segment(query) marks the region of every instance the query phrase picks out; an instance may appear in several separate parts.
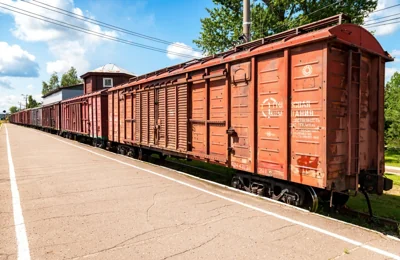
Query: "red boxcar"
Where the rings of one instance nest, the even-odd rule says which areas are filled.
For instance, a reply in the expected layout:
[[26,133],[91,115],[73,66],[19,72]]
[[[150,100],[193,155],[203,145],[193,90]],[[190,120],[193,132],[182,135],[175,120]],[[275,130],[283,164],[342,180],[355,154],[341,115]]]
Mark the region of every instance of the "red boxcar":
[[42,127],[47,130],[59,132],[61,129],[61,117],[60,119],[61,111],[61,102],[56,102],[51,104],[45,105],[42,108]]
[[24,110],[22,111],[23,119],[23,124],[28,126],[32,125],[31,119],[32,119],[31,115],[32,111],[29,109]]
[[106,142],[108,130],[107,119],[107,90],[103,89],[92,93],[65,100],[61,102],[61,129],[63,133],[76,135],[84,137],[88,137],[92,138],[100,144],[104,146]]
[[[110,89],[108,95],[109,117],[109,128],[108,139],[114,143],[193,158],[224,165],[242,171],[322,189],[338,191],[358,190],[359,184],[370,192],[380,194],[391,187],[391,181],[383,178],[384,170],[384,96],[385,62],[393,60],[372,35],[362,27],[351,24],[339,24],[343,16],[338,16],[246,44],[224,53],[164,69],[138,77],[135,81]],[[281,193],[284,189],[284,185],[276,189],[261,192]]]

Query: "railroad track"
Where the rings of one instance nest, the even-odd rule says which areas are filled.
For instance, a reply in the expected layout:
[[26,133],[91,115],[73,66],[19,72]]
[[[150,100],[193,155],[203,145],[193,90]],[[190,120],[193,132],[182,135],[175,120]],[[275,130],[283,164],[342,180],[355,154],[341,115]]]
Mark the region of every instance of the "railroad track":
[[359,218],[364,220],[365,221],[370,224],[390,230],[394,232],[396,236],[400,236],[400,223],[396,221],[389,219],[377,216],[373,216],[372,219],[369,214],[362,212],[354,210],[346,206],[341,207],[337,210],[340,214],[348,216],[355,218]]

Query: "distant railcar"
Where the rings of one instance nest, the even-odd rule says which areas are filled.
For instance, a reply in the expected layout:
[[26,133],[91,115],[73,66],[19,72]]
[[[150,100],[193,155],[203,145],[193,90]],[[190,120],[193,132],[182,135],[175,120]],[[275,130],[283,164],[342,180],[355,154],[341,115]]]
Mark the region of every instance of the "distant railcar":
[[42,127],[45,131],[58,133],[57,132],[61,131],[61,102],[56,102],[54,103],[53,103],[42,106]]
[[31,125],[35,127],[36,128],[41,128],[42,126],[42,107],[36,107],[38,108],[33,108],[31,111]]
[[63,134],[71,137],[71,134],[84,139],[89,138],[96,144],[101,147],[105,147],[108,132],[107,117],[107,89],[92,92],[92,93],[65,100],[61,102],[61,129]]

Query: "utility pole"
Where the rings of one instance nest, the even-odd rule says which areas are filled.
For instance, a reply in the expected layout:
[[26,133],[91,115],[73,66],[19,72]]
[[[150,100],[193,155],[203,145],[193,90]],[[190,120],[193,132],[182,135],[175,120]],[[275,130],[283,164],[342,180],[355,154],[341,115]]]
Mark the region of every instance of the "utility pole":
[[251,40],[250,31],[251,20],[250,15],[250,0],[243,0],[243,33],[245,37],[245,41],[248,42],[252,41]]

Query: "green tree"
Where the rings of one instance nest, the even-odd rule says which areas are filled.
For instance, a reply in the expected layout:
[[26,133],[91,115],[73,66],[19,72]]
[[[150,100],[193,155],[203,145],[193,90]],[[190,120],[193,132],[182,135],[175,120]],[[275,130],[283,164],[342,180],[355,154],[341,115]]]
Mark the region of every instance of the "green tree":
[[395,72],[386,86],[385,93],[385,142],[388,147],[393,147],[400,148],[400,101],[399,103],[400,97],[400,73]]
[[29,95],[27,101],[27,108],[34,108],[39,106],[41,104],[38,102],[34,99],[33,99],[32,95]]
[[10,113],[15,113],[19,111],[18,107],[14,106],[13,106],[9,108]]
[[78,78],[76,69],[73,67],[71,67],[68,72],[67,72],[62,75],[61,82],[61,86],[70,86],[75,85],[83,82]]
[[[285,30],[341,13],[345,13],[351,17],[354,24],[362,24],[366,16],[377,7],[377,0],[343,0],[339,2],[338,0],[314,0],[310,1],[300,0],[251,0],[251,36],[253,40],[268,36]],[[239,38],[242,34],[242,0],[212,0],[216,6],[212,9],[206,9],[210,16],[202,19],[201,20],[202,27],[199,38],[192,41],[207,54],[213,54],[224,51],[231,48],[237,43]]]
[[57,88],[58,86],[59,88],[59,80],[58,76],[56,72],[54,72],[51,76],[49,81],[48,83],[43,81],[42,82],[42,95],[44,95]]

